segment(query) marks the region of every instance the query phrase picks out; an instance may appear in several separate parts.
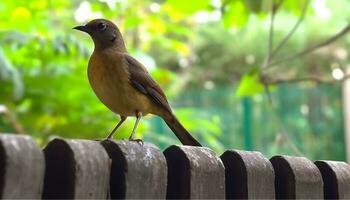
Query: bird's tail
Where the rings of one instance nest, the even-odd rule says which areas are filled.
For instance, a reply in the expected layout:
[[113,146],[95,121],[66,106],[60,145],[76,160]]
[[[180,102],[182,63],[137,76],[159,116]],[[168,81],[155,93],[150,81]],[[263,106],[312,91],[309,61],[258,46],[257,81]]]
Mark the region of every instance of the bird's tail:
[[202,146],[189,132],[185,129],[176,117],[172,114],[170,115],[172,116],[164,118],[165,121],[168,126],[174,133],[181,142],[183,145],[198,146]]

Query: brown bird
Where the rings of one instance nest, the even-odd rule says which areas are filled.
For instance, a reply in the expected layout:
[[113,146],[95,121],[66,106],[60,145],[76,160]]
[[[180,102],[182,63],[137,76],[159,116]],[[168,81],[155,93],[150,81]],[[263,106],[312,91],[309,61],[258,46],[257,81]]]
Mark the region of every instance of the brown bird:
[[134,135],[141,117],[151,113],[161,117],[184,145],[201,146],[199,142],[191,136],[174,115],[164,93],[158,84],[149,74],[144,66],[133,57],[129,55],[118,27],[113,23],[105,19],[95,19],[83,26],[76,26],[75,29],[88,33],[93,40],[95,48],[90,58],[88,66],[88,78],[91,86],[98,98],[113,112],[119,114],[121,119],[116,126],[106,138],[111,139],[115,132],[126,119],[129,116],[136,116],[137,118],[129,139],[134,140]]

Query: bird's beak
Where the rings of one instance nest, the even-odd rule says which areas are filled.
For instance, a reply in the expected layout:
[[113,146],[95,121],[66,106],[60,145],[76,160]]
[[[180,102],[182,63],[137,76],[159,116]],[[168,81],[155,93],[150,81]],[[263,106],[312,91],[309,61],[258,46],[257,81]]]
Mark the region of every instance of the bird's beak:
[[89,28],[85,25],[83,26],[77,26],[72,29],[74,29],[88,33],[89,32]]

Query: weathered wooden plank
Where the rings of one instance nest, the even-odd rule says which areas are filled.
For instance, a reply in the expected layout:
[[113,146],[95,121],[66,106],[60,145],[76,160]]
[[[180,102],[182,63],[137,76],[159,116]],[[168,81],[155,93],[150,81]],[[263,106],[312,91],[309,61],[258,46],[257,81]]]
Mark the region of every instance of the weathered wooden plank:
[[323,184],[322,177],[320,172],[314,163],[307,159],[303,157],[281,156],[275,156],[270,159],[275,171],[275,182],[276,198],[281,199],[319,199],[323,198]]
[[327,161],[322,160],[314,162],[319,169],[322,175],[323,180],[324,184],[324,197],[327,199],[350,199],[350,167],[347,163],[343,162],[335,161]]
[[59,139],[55,139],[46,146],[44,150],[47,169],[45,173],[45,178],[43,196],[44,199],[61,199],[65,198],[74,199],[105,199],[108,197],[109,187],[109,159],[107,154],[101,144],[97,141],[79,140]]
[[141,144],[133,141],[117,141],[107,140],[102,142],[109,156],[112,160],[111,173],[111,199],[164,199],[166,196],[167,174],[167,169],[165,157],[159,149],[155,145],[148,143]]
[[168,166],[168,178],[167,199],[225,199],[225,171],[224,166],[219,157],[217,157],[213,151],[204,147],[200,147],[182,146],[172,145],[164,151]]
[[44,156],[41,150],[29,136],[8,134],[0,134],[0,191],[2,199],[14,199],[18,198],[35,199],[41,198],[41,195],[44,178],[45,165]]
[[222,154],[221,159],[225,167],[226,193],[226,199],[275,199],[275,188],[274,184],[275,178],[273,166],[267,158],[263,156],[260,152],[252,151],[228,150]]

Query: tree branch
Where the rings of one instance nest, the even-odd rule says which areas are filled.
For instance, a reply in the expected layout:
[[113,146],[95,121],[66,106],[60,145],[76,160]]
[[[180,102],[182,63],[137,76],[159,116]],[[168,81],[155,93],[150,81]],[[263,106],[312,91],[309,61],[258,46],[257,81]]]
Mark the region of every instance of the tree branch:
[[275,16],[277,12],[277,11],[284,1],[285,0],[280,0],[280,1],[276,3],[277,2],[273,1],[271,10],[270,25],[269,30],[268,47],[268,52],[265,58],[264,62],[261,66],[261,68],[265,68],[268,64],[270,62],[272,50],[273,48],[274,28],[274,22]]
[[[280,0],[280,1],[276,3],[277,2],[273,1],[271,11],[270,26],[269,31],[268,48],[268,52],[262,65],[261,64],[261,68],[263,68],[267,67],[270,62],[273,45],[274,26],[274,22],[275,16],[278,10],[282,4],[283,4],[284,0]],[[272,99],[270,91],[267,84],[264,84],[264,89],[266,93],[270,103],[272,103]]]
[[282,84],[286,84],[302,82],[315,82],[321,84],[333,84],[337,82],[342,82],[350,78],[350,74],[348,74],[343,76],[343,78],[338,80],[334,79],[327,79],[316,76],[311,76],[298,78],[288,79],[278,79],[272,80],[264,79],[264,84],[271,85]]
[[272,11],[270,21],[269,35],[268,44],[268,55],[267,57],[268,61],[271,54],[273,46],[273,42],[274,30],[274,23],[275,15],[277,10],[275,8],[275,3],[273,3],[272,6]]
[[284,58],[271,63],[268,65],[277,65],[284,62],[303,56],[320,48],[328,45],[332,43],[349,32],[350,30],[350,24],[348,24],[348,25],[341,30],[341,31],[324,41],[309,48],[307,48],[297,53],[291,55]]
[[304,5],[302,12],[298,20],[290,31],[283,39],[279,44],[273,51],[270,56],[270,60],[274,57],[287,42],[297,29],[305,17],[306,13],[310,0],[307,0]]

